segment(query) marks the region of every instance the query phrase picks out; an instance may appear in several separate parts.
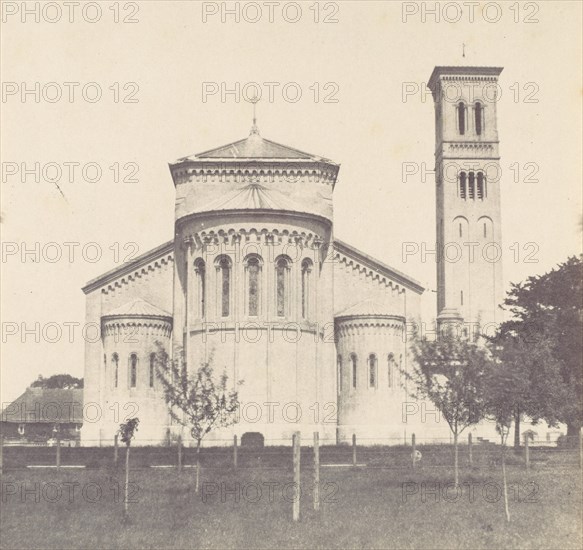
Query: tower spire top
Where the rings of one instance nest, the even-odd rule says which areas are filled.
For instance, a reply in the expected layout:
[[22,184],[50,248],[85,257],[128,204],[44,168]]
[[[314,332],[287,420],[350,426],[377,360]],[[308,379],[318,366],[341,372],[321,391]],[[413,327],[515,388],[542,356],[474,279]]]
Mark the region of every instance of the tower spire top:
[[254,97],[249,100],[253,105],[253,123],[250,131],[250,135],[259,135],[259,130],[256,123],[256,105],[259,100],[259,98],[256,94]]

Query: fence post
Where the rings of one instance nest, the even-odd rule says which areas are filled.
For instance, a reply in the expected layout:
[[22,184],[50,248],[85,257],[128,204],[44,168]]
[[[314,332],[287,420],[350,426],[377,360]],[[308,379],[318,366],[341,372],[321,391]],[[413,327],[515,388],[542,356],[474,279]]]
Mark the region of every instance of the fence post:
[[177,442],[177,452],[178,456],[177,469],[179,473],[182,471],[182,439],[181,435],[178,435]]
[[234,435],[233,442],[233,460],[234,468],[238,468],[238,452],[237,435]]
[[299,521],[300,513],[300,497],[301,493],[300,482],[301,437],[300,432],[295,432],[293,436],[293,476],[295,489],[295,493],[293,501],[293,521],[295,522]]
[[117,432],[114,436],[114,466],[117,467],[118,465],[118,447],[119,449],[118,442],[118,435]]
[[319,445],[319,432],[314,432],[313,436],[314,438],[313,444],[314,462],[314,490],[313,495],[314,503],[313,501],[315,511],[319,511],[320,507],[320,496],[319,492],[320,478],[320,468]]
[[469,462],[470,468],[473,464],[473,458],[472,439],[472,435],[470,432],[468,435],[468,446],[469,458]]
[[527,472],[530,468],[529,449],[529,435],[527,432],[524,437],[525,451],[525,462]]
[[411,437],[412,445],[412,451],[411,455],[412,463],[412,468],[415,469],[416,461],[415,462],[416,448],[416,437],[414,433],[413,433]]
[[356,466],[357,462],[356,457],[356,436],[354,433],[352,436],[352,465],[355,466]]
[[60,432],[58,432],[56,436],[56,468],[60,470],[61,462],[61,443]]

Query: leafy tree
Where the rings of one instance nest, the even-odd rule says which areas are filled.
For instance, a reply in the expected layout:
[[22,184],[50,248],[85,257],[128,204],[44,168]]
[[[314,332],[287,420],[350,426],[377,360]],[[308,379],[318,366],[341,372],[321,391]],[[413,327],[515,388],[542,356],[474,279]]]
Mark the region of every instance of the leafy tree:
[[471,339],[461,338],[454,334],[452,329],[447,327],[438,333],[438,337],[433,342],[423,338],[416,331],[412,336],[413,367],[411,372],[402,370],[404,377],[412,383],[411,396],[418,399],[429,399],[441,413],[448,424],[454,439],[454,480],[457,486],[459,479],[458,437],[468,427],[477,423],[484,418],[483,377],[491,360],[487,349]]
[[122,442],[126,444],[125,483],[124,515],[124,521],[129,522],[128,508],[129,504],[129,464],[130,448],[131,442],[138,429],[139,419],[138,417],[127,419],[127,422],[120,424],[120,427],[118,431]]
[[39,387],[45,389],[82,389],[84,386],[84,382],[83,378],[77,378],[67,374],[59,374],[44,378],[41,374],[29,387]]
[[[228,427],[237,421],[236,412],[239,405],[237,390],[228,390],[228,375],[224,372],[216,381],[211,364],[212,360],[201,364],[197,371],[189,374],[182,352],[177,360],[171,360],[166,352],[160,347],[156,358],[157,374],[163,388],[166,402],[169,406],[169,412],[173,419],[179,423],[190,428],[190,432],[197,445],[196,491],[199,492],[200,474],[200,448],[204,437],[214,429],[221,427]],[[237,385],[243,384],[240,380]]]
[[494,388],[491,396],[487,390],[488,398],[492,398],[496,401],[498,395],[496,384],[500,384],[503,389],[505,411],[510,409],[515,431],[514,436],[514,445],[516,449],[520,447],[520,427],[522,416],[527,415],[534,425],[543,418],[549,425],[556,425],[559,420],[558,411],[561,407],[563,401],[569,397],[563,384],[557,382],[560,378],[561,364],[554,355],[552,342],[546,336],[529,342],[507,333],[502,333],[492,340],[490,347],[493,355],[496,359],[497,369],[490,374],[497,378],[490,383],[489,388]]
[[[495,340],[508,342],[511,337],[531,346],[537,344],[536,354],[547,353],[547,360],[537,361],[523,360],[521,366],[519,360],[511,362],[515,368],[520,368],[527,380],[531,380],[530,391],[539,403],[539,407],[522,412],[552,422],[558,420],[567,424],[569,435],[577,435],[583,423],[583,371],[582,367],[583,345],[583,263],[582,256],[570,258],[555,269],[543,275],[530,277],[523,283],[513,284],[502,306],[512,314],[512,319],[502,324]],[[515,415],[515,420],[520,421],[520,410]],[[515,433],[515,445],[519,430],[519,426]],[[551,389],[553,395],[543,395]]]

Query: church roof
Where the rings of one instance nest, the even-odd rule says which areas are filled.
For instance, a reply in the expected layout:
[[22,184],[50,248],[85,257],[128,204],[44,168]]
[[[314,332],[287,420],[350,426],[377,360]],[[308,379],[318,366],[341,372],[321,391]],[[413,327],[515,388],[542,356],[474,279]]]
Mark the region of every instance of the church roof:
[[302,211],[304,208],[297,204],[282,193],[274,189],[269,189],[258,183],[252,182],[237,189],[198,209],[197,212],[204,211],[229,210],[266,209],[279,210]]
[[176,162],[178,163],[190,160],[221,159],[225,160],[234,159],[251,160],[255,159],[284,160],[302,160],[331,163],[334,164],[329,159],[301,151],[297,149],[283,145],[261,137],[257,131],[252,130],[251,134],[247,138],[200,153],[181,158]]
[[396,316],[391,314],[374,300],[364,300],[334,315],[336,318],[353,317],[390,317],[394,318]]
[[130,302],[124,304],[108,313],[103,317],[134,317],[138,316],[145,317],[165,317],[172,318],[171,314],[163,310],[140,298],[138,298]]

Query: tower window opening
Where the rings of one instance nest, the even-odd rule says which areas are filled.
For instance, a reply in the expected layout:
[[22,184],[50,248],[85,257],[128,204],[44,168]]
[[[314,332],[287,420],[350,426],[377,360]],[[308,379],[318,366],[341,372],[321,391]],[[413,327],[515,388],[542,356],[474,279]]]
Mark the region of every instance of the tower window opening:
[[483,224],[483,237],[486,238],[487,236],[487,226],[485,221]]
[[195,271],[197,283],[198,305],[198,313],[201,319],[205,317],[206,286],[206,272],[205,263],[201,258],[195,262]]
[[288,277],[289,264],[286,258],[279,258],[276,263],[276,308],[277,316],[281,317],[285,317],[287,313],[288,305],[287,295],[288,289],[287,281]]
[[462,224],[460,221],[459,226],[459,237],[462,237],[463,235]]
[[458,128],[460,136],[465,134],[466,118],[466,110],[465,106],[463,102],[459,102],[457,106],[458,122]]
[[337,359],[337,374],[338,378],[337,382],[338,392],[339,394],[342,390],[342,356],[338,354]]
[[118,388],[119,370],[119,356],[115,352],[112,356],[112,362],[114,366],[114,388]]
[[248,294],[248,316],[257,316],[259,313],[260,281],[261,265],[258,257],[253,256],[247,260]]
[[137,364],[138,362],[137,355],[134,353],[130,355],[130,386],[131,388],[135,388],[137,384]]
[[464,306],[464,298],[463,291],[464,290],[460,291],[460,305]]
[[228,258],[224,257],[219,260],[218,269],[220,273],[221,297],[221,313],[222,317],[228,317],[230,314],[230,298],[231,276],[231,264]]
[[357,387],[357,358],[355,354],[351,354],[352,372],[352,387],[355,388]]
[[482,103],[476,102],[474,107],[475,121],[475,128],[477,136],[482,134],[482,123],[483,109],[481,104]]
[[466,173],[461,171],[460,175],[459,184],[459,195],[461,199],[466,199]]
[[310,260],[307,259],[302,262],[301,283],[301,292],[302,314],[302,319],[307,319],[309,315],[310,292],[311,280],[312,264]]
[[474,172],[470,172],[469,174],[469,178],[468,193],[469,199],[473,200],[475,197],[475,176]]
[[482,172],[478,172],[477,177],[477,198],[483,200],[484,198],[484,176]]
[[369,388],[376,388],[377,382],[377,360],[375,354],[369,354]]

